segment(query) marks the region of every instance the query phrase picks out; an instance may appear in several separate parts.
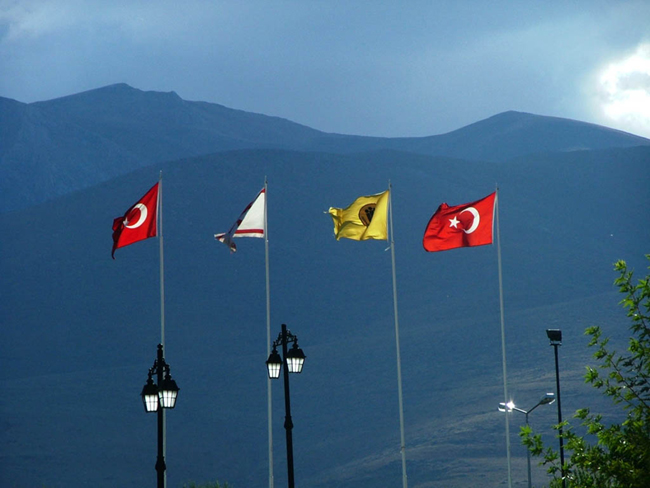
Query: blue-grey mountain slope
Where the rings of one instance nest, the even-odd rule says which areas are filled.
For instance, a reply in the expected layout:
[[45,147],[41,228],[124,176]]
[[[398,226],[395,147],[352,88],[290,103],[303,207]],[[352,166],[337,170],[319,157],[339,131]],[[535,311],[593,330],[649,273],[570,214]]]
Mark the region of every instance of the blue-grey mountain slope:
[[[628,325],[612,283],[611,263],[623,257],[642,273],[650,237],[650,147],[549,153],[493,164],[386,150],[353,154],[245,149],[154,165],[26,209],[0,214],[4,238],[0,242],[2,321],[0,336],[0,375],[3,442],[0,448],[0,486],[79,486],[136,488],[154,484],[156,417],[144,413],[139,397],[159,339],[158,239],[151,239],[117,250],[115,262],[110,257],[112,223],[163,174],[163,200],[166,312],[166,358],[181,389],[176,409],[168,413],[168,487],[179,487],[185,481],[227,480],[237,488],[267,487],[266,334],[263,240],[241,238],[234,256],[212,234],[227,230],[268,178],[272,335],[286,322],[308,357],[302,374],[291,377],[296,479],[300,487],[370,488],[401,485],[401,471],[390,253],[385,242],[335,241],[328,206],[348,206],[358,195],[380,192],[392,181],[408,478],[411,488],[501,486],[507,478],[503,415],[495,409],[503,397],[496,245],[428,254],[422,250],[421,238],[428,219],[440,203],[459,204],[481,198],[499,186],[499,216],[502,254],[509,393],[522,408],[530,407],[547,391],[554,391],[554,360],[544,330],[561,327],[565,339],[560,351],[564,417],[579,407],[598,404],[598,397],[581,379],[588,356],[582,331],[595,323],[624,340]],[[279,381],[273,388],[275,486],[286,484],[282,392]],[[525,486],[525,453],[515,433],[524,419],[511,416],[514,486]],[[536,409],[530,422],[552,441],[555,406]],[[543,468],[532,467],[535,485],[546,480]]]
[[26,104],[0,97],[0,211],[19,209],[103,182],[137,169],[178,159],[237,149],[272,148],[340,154],[388,149],[414,153],[493,162],[501,162],[520,156],[538,153],[650,145],[649,139],[582,122],[515,112],[506,112],[446,134],[415,138],[378,138],[324,133],[284,119],[230,109],[217,104],[182,100],[176,93],[143,92],[122,83],[49,101]]

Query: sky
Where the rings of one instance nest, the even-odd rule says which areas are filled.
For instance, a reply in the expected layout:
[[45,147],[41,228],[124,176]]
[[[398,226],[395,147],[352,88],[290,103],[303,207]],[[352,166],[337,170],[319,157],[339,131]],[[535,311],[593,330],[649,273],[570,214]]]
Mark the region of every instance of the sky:
[[440,135],[497,114],[512,110],[586,121],[650,137],[650,0],[520,0],[516,1],[430,0],[298,0],[294,1],[268,0],[0,0],[0,96],[28,103],[56,98],[121,82],[143,91],[174,91],[183,99],[216,103],[236,109],[282,117],[326,132],[387,137]]

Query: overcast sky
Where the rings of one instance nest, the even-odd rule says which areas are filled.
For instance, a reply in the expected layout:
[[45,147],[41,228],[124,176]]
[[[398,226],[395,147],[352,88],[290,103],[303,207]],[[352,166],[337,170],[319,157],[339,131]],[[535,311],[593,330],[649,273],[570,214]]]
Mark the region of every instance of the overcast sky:
[[254,0],[0,0],[0,96],[27,102],[47,100],[123,81],[140,90],[175,91],[184,99],[214,102],[233,108],[286,118],[328,132],[383,136],[420,136],[444,133],[510,109],[592,122],[650,137],[650,0],[574,0],[410,1],[300,0],[294,1]]

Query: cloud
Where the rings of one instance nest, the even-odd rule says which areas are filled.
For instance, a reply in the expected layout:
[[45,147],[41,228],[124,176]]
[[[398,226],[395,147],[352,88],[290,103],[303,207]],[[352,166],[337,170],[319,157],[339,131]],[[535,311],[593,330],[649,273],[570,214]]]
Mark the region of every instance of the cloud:
[[617,60],[606,65],[599,73],[597,96],[603,116],[621,128],[650,138],[650,42],[638,45],[634,53],[628,54]]
[[68,0],[56,3],[51,1],[47,2],[35,0],[15,1],[0,10],[0,25],[4,26],[3,43],[15,43],[30,39],[36,39],[59,32],[77,24],[83,15],[84,6],[83,2]]
[[[220,103],[234,108],[284,117],[326,131],[388,136],[428,135],[445,132],[510,109],[594,121],[607,125],[614,120],[603,112],[604,96],[595,75],[588,94],[580,91],[585,76],[606,60],[622,59],[621,52],[639,43],[639,32],[646,34],[650,5],[634,1],[601,4],[603,9],[585,9],[581,4],[496,1],[488,4],[445,1],[325,2],[246,0],[235,2],[227,0],[0,0],[0,95],[26,102],[50,99],[122,81],[142,90],[175,91],[185,99]],[[616,86],[630,92],[648,82],[642,73],[621,76]]]

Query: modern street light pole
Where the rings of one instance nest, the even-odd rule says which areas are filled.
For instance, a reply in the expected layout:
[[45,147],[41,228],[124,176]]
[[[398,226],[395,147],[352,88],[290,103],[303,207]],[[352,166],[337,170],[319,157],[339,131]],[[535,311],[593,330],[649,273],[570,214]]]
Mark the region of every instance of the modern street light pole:
[[[288,373],[301,373],[304,362],[306,357],[303,352],[298,346],[298,338],[287,330],[286,324],[282,324],[282,330],[277,339],[273,343],[273,349],[267,361],[266,361],[268,373],[270,379],[275,379],[279,378],[280,371],[283,363],[285,366],[283,375],[284,381],[285,411],[285,419],[284,426],[286,433],[287,463],[288,475],[288,488],[294,488],[294,477],[293,454],[292,432],[293,426],[291,415],[289,380]],[[281,359],[276,348],[281,345],[283,357]],[[287,344],[293,343],[291,350],[287,351]]]
[[[555,395],[552,393],[546,393],[546,395],[534,406],[527,411],[516,407],[513,402],[504,403],[500,403],[498,409],[503,412],[517,411],[525,414],[525,420],[526,426],[529,426],[529,421],[528,417],[531,412],[536,408],[541,405],[552,404],[555,400]],[[532,488],[531,475],[531,467],[530,452],[527,448],[527,460],[528,482],[528,488]]]
[[[157,488],[165,488],[166,482],[165,471],[166,473],[166,466],[164,456],[164,409],[174,409],[179,389],[176,383],[171,377],[169,365],[165,362],[162,344],[158,344],[157,358],[154,362],[153,366],[149,369],[147,382],[142,390],[141,395],[146,413],[152,413],[157,412],[158,416],[157,421],[157,432],[158,436],[157,457],[155,468],[157,472]],[[157,385],[153,381],[153,375],[157,375]]]
[[558,348],[562,343],[562,332],[558,329],[547,329],[547,335],[550,341],[550,345],[554,347],[556,379],[557,401],[558,413],[559,435],[560,457],[562,481],[563,488],[566,488],[566,481],[564,463],[563,430],[562,427],[562,414],[561,407],[560,384],[559,370],[558,353]]

